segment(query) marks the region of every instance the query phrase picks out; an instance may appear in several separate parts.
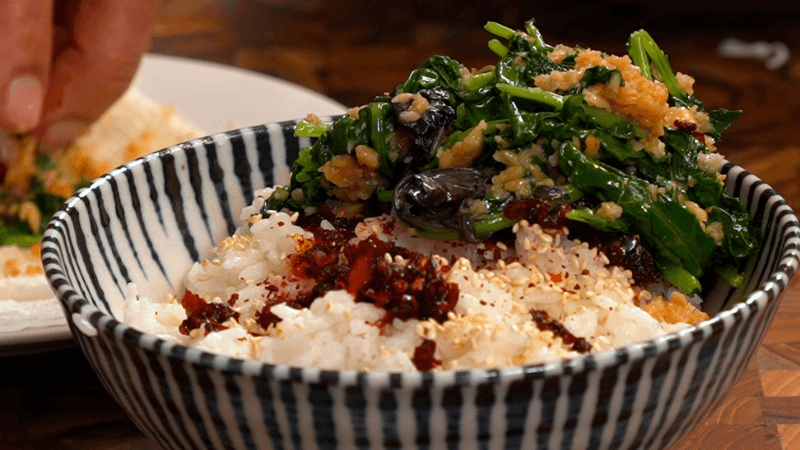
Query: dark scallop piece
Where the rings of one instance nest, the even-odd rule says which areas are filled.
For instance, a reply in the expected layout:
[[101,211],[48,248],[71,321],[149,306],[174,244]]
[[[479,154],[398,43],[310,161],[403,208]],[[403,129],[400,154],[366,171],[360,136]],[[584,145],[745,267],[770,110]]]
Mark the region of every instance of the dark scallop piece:
[[480,242],[466,208],[469,201],[484,198],[491,175],[482,170],[471,168],[448,168],[432,170],[406,176],[395,187],[393,206],[393,214],[402,221],[410,225],[423,229],[429,226],[442,227],[458,231],[460,238],[468,242]]
[[[416,136],[415,143],[422,154],[429,155],[439,146],[449,132],[449,127],[456,118],[456,111],[447,101],[447,95],[436,89],[424,89],[416,93],[426,99],[428,103],[428,108],[417,120],[402,124],[414,131]],[[395,117],[399,118],[401,114],[409,109],[412,104],[411,100],[406,102],[393,102],[393,109]]]

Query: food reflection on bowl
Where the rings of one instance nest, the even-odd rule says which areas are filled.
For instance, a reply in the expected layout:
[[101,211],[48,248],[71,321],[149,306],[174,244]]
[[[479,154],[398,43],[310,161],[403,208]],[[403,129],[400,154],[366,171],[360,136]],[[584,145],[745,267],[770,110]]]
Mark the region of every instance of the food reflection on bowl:
[[106,387],[143,432],[168,449],[233,448],[445,448],[451,445],[467,448],[487,444],[503,448],[663,448],[699,422],[747,365],[777,310],[778,303],[798,265],[798,220],[782,198],[755,176],[729,162],[723,168],[726,191],[744,202],[763,234],[763,247],[749,266],[750,284],[737,290],[720,283],[704,296],[704,307],[713,313],[712,319],[665,337],[618,349],[551,363],[519,367],[432,372],[380,372],[336,371],[275,365],[227,357],[171,343],[154,335],[141,333],[119,319],[129,282],[137,284],[140,294],[159,299],[178,290],[189,267],[236,228],[238,214],[260,188],[271,185],[310,140],[293,136],[294,121],[232,131],[185,143],[132,162],[93,182],[64,205],[47,229],[42,252],[45,271],[64,308],[74,336]]

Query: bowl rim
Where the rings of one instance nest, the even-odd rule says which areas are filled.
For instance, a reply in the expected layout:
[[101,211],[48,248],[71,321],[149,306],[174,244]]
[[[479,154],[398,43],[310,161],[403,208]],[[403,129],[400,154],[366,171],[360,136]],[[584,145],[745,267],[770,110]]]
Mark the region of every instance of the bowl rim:
[[[166,340],[155,335],[142,332],[97,308],[70,286],[60,265],[58,229],[78,203],[92,191],[136,166],[209,140],[228,140],[230,133],[248,133],[264,124],[210,135],[175,145],[136,159],[99,177],[64,202],[46,228],[42,242],[42,259],[47,280],[62,305],[73,334],[82,333],[92,337],[104,332],[127,344],[164,357],[213,370],[247,376],[258,376],[281,381],[334,383],[338,385],[383,388],[426,386],[444,387],[480,383],[493,383],[548,378],[610,368],[640,361],[702,341],[712,334],[733,326],[762,311],[768,303],[779,301],[800,265],[800,222],[784,198],[762,180],[745,169],[726,160],[720,171],[724,174],[740,172],[738,179],[753,177],[751,192],[763,185],[767,196],[775,199],[771,207],[781,228],[784,244],[770,276],[737,303],[702,322],[665,335],[627,346],[578,356],[573,358],[526,365],[491,368],[470,368],[422,372],[338,370],[276,364],[218,354]],[[286,127],[290,121],[274,123]]]

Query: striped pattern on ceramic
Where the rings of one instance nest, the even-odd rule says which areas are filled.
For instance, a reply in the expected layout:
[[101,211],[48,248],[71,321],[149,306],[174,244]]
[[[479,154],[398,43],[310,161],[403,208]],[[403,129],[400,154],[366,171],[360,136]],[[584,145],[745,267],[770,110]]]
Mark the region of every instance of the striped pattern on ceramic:
[[796,216],[774,191],[754,176],[730,163],[725,166],[727,192],[742,198],[764,232],[764,248],[750,268],[751,281],[744,290],[716,286],[706,302],[718,314],[710,321],[652,342],[557,363],[490,370],[425,373],[371,373],[326,371],[243,361],[180,346],[134,330],[114,318],[129,282],[136,282],[142,295],[158,298],[178,286],[189,265],[236,228],[239,210],[252,200],[254,190],[287,179],[289,164],[308,141],[293,137],[293,121],[232,131],[185,143],[137,160],[109,173],[69,200],[46,230],[42,251],[45,271],[66,312],[73,334],[105,386],[141,429],[167,449],[471,449],[478,448],[535,449],[637,449],[666,447],[697,423],[746,366],[777,309],[780,296],[797,269],[800,232]]

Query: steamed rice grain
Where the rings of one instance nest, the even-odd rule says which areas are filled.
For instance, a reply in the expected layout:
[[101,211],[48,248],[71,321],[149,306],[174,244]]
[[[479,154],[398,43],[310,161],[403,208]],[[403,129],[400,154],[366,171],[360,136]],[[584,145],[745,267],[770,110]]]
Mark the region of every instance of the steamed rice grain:
[[[174,342],[230,356],[278,364],[333,369],[415,371],[414,352],[425,340],[433,341],[439,370],[533,364],[578,356],[578,352],[552,331],[539,329],[530,311],[543,311],[573,334],[586,340],[594,353],[643,341],[685,328],[689,323],[659,321],[639,307],[657,296],[632,285],[631,272],[609,265],[606,256],[586,244],[569,239],[564,230],[546,230],[523,221],[515,226],[516,239],[514,249],[501,245],[489,250],[486,245],[427,241],[387,216],[367,219],[356,228],[356,240],[375,235],[398,245],[433,256],[447,280],[459,286],[458,302],[445,321],[394,318],[388,325],[381,323],[387,312],[371,303],[355,301],[355,297],[344,290],[332,290],[317,298],[308,308],[296,309],[284,303],[272,306],[269,311],[281,320],[264,330],[256,321],[268,297],[267,286],[279,286],[289,296],[308,287],[308,281],[291,276],[286,256],[296,252],[299,240],[312,238],[309,232],[294,224],[297,217],[279,211],[263,218],[257,213],[273,189],[265,189],[242,213],[243,226],[211,251],[207,259],[193,265],[186,277],[185,289],[210,303],[227,303],[239,315],[224,322],[224,329],[207,333],[201,327],[183,335],[178,329],[187,316],[177,296],[154,300],[140,296],[132,285],[123,312],[123,320],[141,330]],[[391,264],[405,264],[399,256]]]

